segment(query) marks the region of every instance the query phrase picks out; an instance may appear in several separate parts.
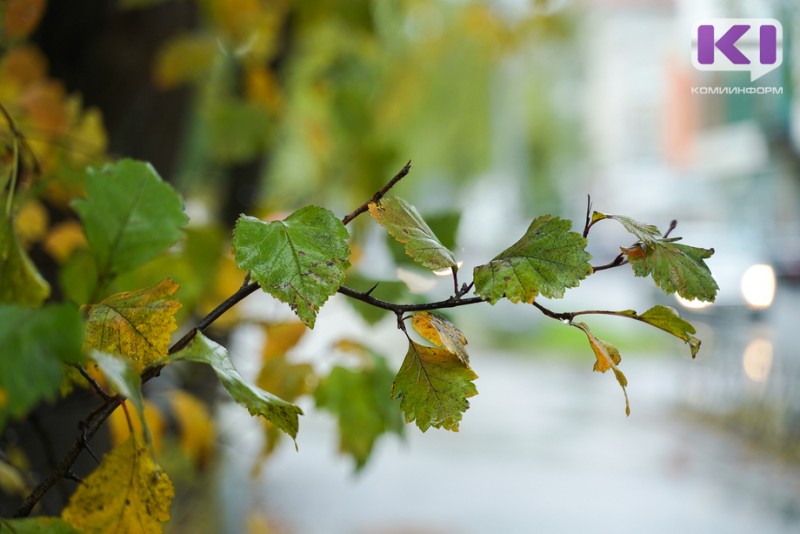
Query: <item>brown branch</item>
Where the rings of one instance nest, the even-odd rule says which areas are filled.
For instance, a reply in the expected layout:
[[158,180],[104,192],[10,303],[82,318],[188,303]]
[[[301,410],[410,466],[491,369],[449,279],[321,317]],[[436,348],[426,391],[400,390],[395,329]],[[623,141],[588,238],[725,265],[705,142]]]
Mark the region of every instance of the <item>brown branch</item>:
[[605,270],[627,264],[629,262],[625,258],[624,254],[620,253],[613,261],[607,264],[599,266],[592,266],[593,273],[594,272]]
[[453,296],[445,300],[427,303],[413,304],[399,304],[381,300],[364,293],[355,290],[346,286],[341,286],[337,291],[342,294],[349,297],[366,303],[370,305],[400,314],[407,312],[424,311],[439,309],[452,308],[480,303],[486,301],[481,297],[474,297],[463,299]]
[[592,225],[591,220],[591,213],[592,207],[591,196],[587,194],[587,205],[585,223],[584,229],[582,235],[585,238],[587,238],[590,229]]
[[370,203],[376,203],[380,201],[387,192],[409,173],[411,166],[411,161],[408,161],[404,167],[380,190],[373,195],[373,197],[344,217],[342,219],[342,223],[346,225],[361,214],[367,211]]

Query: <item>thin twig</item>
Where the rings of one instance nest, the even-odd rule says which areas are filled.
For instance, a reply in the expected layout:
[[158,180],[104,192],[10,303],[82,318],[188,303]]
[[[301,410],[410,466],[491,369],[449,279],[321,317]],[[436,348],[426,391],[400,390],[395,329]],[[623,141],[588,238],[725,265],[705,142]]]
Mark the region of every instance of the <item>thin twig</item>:
[[370,203],[378,203],[388,191],[410,172],[411,165],[411,161],[408,161],[404,167],[380,190],[370,199],[350,213],[342,218],[342,223],[346,225],[362,213],[367,211]]
[[663,239],[667,239],[672,232],[676,229],[678,222],[678,221],[673,219],[670,223],[669,227],[663,236]]
[[620,253],[613,261],[607,264],[599,266],[591,266],[594,272],[600,271],[612,268],[627,264],[629,262],[625,258],[624,254]]
[[364,302],[373,306],[401,314],[406,312],[425,311],[439,309],[452,308],[484,302],[484,299],[480,297],[473,297],[466,299],[459,299],[453,296],[445,300],[430,303],[412,304],[400,304],[384,301],[371,296],[365,293],[360,292],[346,286],[340,286],[338,292],[351,298]]
[[591,196],[587,194],[587,206],[586,213],[585,224],[582,236],[585,238],[587,238],[589,231],[591,227],[591,211],[592,207]]
[[107,401],[112,398],[100,385],[82,366],[77,366],[78,371],[82,376],[102,398]]

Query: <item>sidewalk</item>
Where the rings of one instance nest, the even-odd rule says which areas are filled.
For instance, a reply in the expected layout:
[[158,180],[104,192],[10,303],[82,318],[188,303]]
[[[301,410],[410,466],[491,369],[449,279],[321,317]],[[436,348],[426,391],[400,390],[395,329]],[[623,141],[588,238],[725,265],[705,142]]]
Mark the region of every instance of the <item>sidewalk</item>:
[[[794,533],[800,530],[800,472],[758,453],[735,439],[681,418],[674,410],[680,393],[680,376],[693,362],[679,358],[625,359],[622,367],[630,381],[631,417],[625,418],[623,394],[612,377],[592,373],[589,359],[584,367],[499,355],[480,355],[476,350],[473,360],[479,392],[464,418],[460,433],[431,430],[422,435],[413,425],[407,427],[405,443],[391,436],[380,442],[372,461],[360,475],[352,475],[350,460],[337,457],[334,422],[313,410],[302,420],[298,453],[286,442],[267,466],[250,505],[290,533],[306,534],[433,533],[586,533],[590,532],[639,533]],[[247,476],[246,458],[237,457],[243,476]]]

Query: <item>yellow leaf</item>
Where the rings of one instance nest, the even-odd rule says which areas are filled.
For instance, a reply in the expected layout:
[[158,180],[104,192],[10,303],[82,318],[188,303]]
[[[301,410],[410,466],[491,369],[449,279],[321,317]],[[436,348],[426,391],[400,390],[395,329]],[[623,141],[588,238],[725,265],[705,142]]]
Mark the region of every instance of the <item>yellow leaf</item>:
[[596,337],[585,323],[579,322],[571,325],[583,331],[586,335],[591,347],[596,357],[596,361],[593,368],[594,371],[604,373],[612,368],[614,375],[624,392],[626,407],[626,415],[630,415],[630,407],[626,389],[628,383],[626,377],[617,366],[621,361],[621,356],[618,349]]
[[70,134],[70,148],[69,155],[72,162],[79,166],[85,165],[97,160],[105,153],[108,141],[101,112],[98,108],[88,108],[79,118],[71,129]]
[[89,306],[84,341],[84,350],[94,349],[123,356],[132,362],[136,371],[140,372],[151,363],[166,357],[171,335],[176,328],[174,314],[180,307],[180,303],[171,296],[178,290],[178,285],[170,279],[166,279],[155,286],[138,291],[121,293],[109,297],[98,304]]
[[283,106],[283,98],[278,84],[274,75],[267,70],[263,64],[248,65],[245,72],[245,94],[249,100],[260,103],[273,113],[278,113]]
[[[145,398],[144,403],[144,418],[151,435],[154,451],[159,452],[162,447],[165,424],[164,418],[158,405]],[[112,444],[117,447],[129,439],[131,435],[129,423],[122,406],[119,406],[112,414],[109,419],[109,429]],[[126,399],[125,403],[136,438],[144,440],[143,427],[134,407],[130,401]]]
[[49,217],[47,212],[43,205],[37,200],[32,200],[24,204],[18,212],[15,221],[15,227],[19,239],[23,246],[29,244],[38,242],[45,234],[47,230]]
[[68,259],[76,249],[80,249],[87,248],[87,242],[81,225],[76,220],[67,220],[53,226],[44,240],[43,245],[44,250],[54,259],[61,264]]
[[167,89],[175,87],[184,83],[200,79],[210,70],[218,53],[217,45],[212,37],[188,34],[175,37],[166,44],[159,52],[155,63],[154,82],[160,89]]
[[31,86],[22,97],[20,102],[27,115],[25,126],[35,132],[34,138],[45,141],[67,132],[69,123],[69,116],[66,104],[66,93],[61,83],[56,81],[42,81]]
[[6,0],[4,8],[4,15],[3,28],[6,39],[18,39],[26,37],[37,25],[43,15],[46,8],[46,0]]
[[110,533],[145,534],[162,532],[162,522],[169,520],[169,508],[174,495],[173,485],[164,470],[155,462],[146,446],[131,438],[104,456],[100,466],[76,490],[62,514],[63,519],[72,526],[88,534],[99,533]]
[[463,333],[452,323],[443,317],[439,315],[427,312],[418,312],[413,314],[412,319],[412,325],[415,331],[428,341],[439,347],[444,348],[457,355],[462,362],[468,363],[469,359],[466,349],[467,340]]
[[292,348],[296,345],[306,332],[307,328],[303,322],[296,321],[265,325],[264,329],[267,337],[265,346],[262,353],[264,360],[283,356]]
[[175,390],[172,395],[170,401],[174,415],[180,430],[180,445],[185,454],[192,459],[197,468],[203,468],[212,457],[215,441],[215,430],[213,421],[205,404],[191,394],[181,390]]
[[[220,259],[218,265],[213,286],[211,290],[205,294],[200,303],[200,308],[201,314],[206,314],[212,310],[221,302],[237,291],[241,286],[246,273],[237,267],[233,258],[227,256]],[[238,308],[234,307],[219,318],[213,325],[217,328],[224,328],[232,326],[239,322]]]

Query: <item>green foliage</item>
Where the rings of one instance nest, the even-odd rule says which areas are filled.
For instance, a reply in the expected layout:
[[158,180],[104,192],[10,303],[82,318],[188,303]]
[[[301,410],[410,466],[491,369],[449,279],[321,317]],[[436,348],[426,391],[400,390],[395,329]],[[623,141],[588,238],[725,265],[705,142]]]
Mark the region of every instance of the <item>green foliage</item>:
[[50,293],[50,286],[41,276],[22,247],[14,230],[12,221],[8,219],[0,222],[0,303],[34,306],[41,305]]
[[397,403],[392,401],[387,393],[391,387],[394,376],[383,357],[370,352],[368,364],[359,370],[340,366],[335,367],[319,385],[314,394],[317,407],[330,411],[338,417],[339,442],[340,452],[351,455],[355,461],[357,470],[363,468],[371,454],[374,444],[381,435],[388,432],[403,434],[403,420]]
[[38,517],[36,518],[20,519],[8,520],[0,518],[0,532],[12,534],[81,534],[81,531],[74,528],[62,519],[50,517]]
[[146,163],[130,160],[122,160],[98,170],[91,170],[87,177],[87,199],[76,200],[73,205],[83,221],[85,231],[97,268],[97,272],[102,285],[122,273],[145,263],[158,255],[181,237],[180,229],[188,220],[184,213],[181,199],[171,186],[163,182],[153,167]]
[[621,313],[627,316],[638,320],[662,330],[686,342],[690,347],[692,357],[694,358],[699,350],[701,343],[699,339],[691,335],[697,332],[689,322],[682,319],[675,308],[660,305],[652,308],[640,315],[630,309]]
[[401,243],[405,244],[405,251],[414,261],[429,269],[438,270],[451,268],[458,269],[453,253],[444,247],[418,212],[415,207],[399,197],[388,197],[383,199],[378,203],[370,203],[369,208],[370,213],[374,219],[387,229],[390,235]]
[[652,276],[655,283],[667,294],[678,293],[681,297],[691,300],[695,299],[711,302],[715,300],[718,286],[704,260],[712,256],[715,250],[694,247],[676,243],[680,238],[659,238],[660,232],[656,226],[640,223],[628,217],[593,212],[592,223],[605,219],[616,220],[641,241],[629,247],[621,247],[622,252],[631,264],[634,274],[640,277]]
[[41,401],[55,398],[64,375],[63,364],[80,364],[83,360],[81,349],[82,319],[74,307],[65,304],[45,306],[37,309],[10,305],[0,305],[0,344],[3,348],[3,355],[0,359],[0,430],[4,427],[9,417],[20,418]]
[[404,413],[406,422],[415,421],[418,427],[424,432],[431,427],[457,431],[464,411],[469,407],[468,398],[478,393],[473,381],[478,377],[470,367],[455,354],[445,349],[424,346],[409,340],[409,349],[392,386],[392,397],[401,399],[401,408]]
[[347,231],[341,222],[328,210],[313,206],[309,206],[295,212],[282,221],[265,222],[253,217],[241,216],[234,231],[233,244],[236,255],[236,261],[240,268],[251,271],[253,277],[265,291],[282,301],[288,303],[306,325],[313,328],[318,310],[331,295],[335,294],[344,279],[350,253]]
[[523,237],[513,245],[502,252],[491,261],[474,269],[474,278],[476,293],[493,304],[504,297],[513,302],[532,302],[539,295],[549,298],[563,298],[565,289],[577,286],[581,280],[593,272],[588,262],[592,257],[585,249],[587,240],[579,234],[570,231],[571,221],[547,215],[534,219]]
[[235,401],[245,407],[253,415],[259,415],[267,419],[294,439],[298,430],[298,416],[302,414],[302,409],[246,382],[233,365],[226,349],[198,332],[186,348],[170,357],[170,361],[179,360],[185,360],[210,365],[224,387]]

